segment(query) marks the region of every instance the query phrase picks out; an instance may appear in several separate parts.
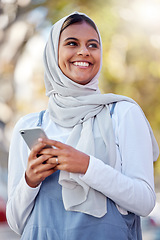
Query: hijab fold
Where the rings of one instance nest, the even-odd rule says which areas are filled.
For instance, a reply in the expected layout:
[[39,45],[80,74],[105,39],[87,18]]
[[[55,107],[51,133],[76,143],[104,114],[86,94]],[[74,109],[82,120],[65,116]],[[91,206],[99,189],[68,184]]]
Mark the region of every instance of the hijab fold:
[[[66,143],[85,153],[96,157],[104,162],[114,168],[116,160],[116,149],[114,136],[111,117],[110,118],[109,104],[120,101],[128,101],[137,104],[131,99],[123,96],[112,94],[101,94],[98,88],[98,79],[101,67],[96,75],[88,84],[84,85],[77,84],[63,74],[58,65],[58,47],[60,31],[63,23],[68,16],[65,17],[53,25],[44,53],[45,75],[45,79],[46,93],[49,98],[48,108],[51,119],[58,124],[64,127],[72,127],[72,131]],[[106,198],[102,193],[91,188],[79,178],[79,174],[60,171],[59,182],[62,186],[62,196],[65,209],[69,211],[77,211],[89,214],[96,217],[103,217],[107,212],[107,203]],[[151,128],[148,121],[144,116],[148,125],[152,139],[154,160],[156,160],[158,156],[158,147]],[[95,133],[98,126],[100,137],[97,137]],[[100,44],[102,47],[101,39],[99,33]],[[83,13],[73,12],[79,14]]]

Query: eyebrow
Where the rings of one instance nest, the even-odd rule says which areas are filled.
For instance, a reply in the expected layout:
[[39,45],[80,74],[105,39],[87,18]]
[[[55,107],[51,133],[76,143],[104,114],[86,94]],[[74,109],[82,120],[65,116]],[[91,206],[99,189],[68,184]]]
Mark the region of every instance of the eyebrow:
[[[76,38],[73,37],[69,37],[65,39],[64,42],[71,40],[80,41]],[[98,43],[100,45],[99,41],[95,39],[89,39],[88,42],[93,42],[93,41]]]

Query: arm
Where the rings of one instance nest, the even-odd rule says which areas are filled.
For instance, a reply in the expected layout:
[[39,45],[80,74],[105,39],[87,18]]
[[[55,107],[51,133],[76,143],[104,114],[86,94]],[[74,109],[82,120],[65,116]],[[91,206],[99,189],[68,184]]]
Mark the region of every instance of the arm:
[[42,164],[48,159],[48,155],[44,155],[37,157],[37,154],[41,151],[45,144],[40,143],[35,145],[32,149],[29,154],[27,147],[19,133],[19,129],[23,127],[27,127],[28,121],[21,121],[16,126],[14,130],[12,139],[10,147],[9,160],[9,167],[8,190],[7,215],[7,219],[10,226],[14,231],[21,234],[28,218],[34,206],[34,201],[39,191],[41,183],[44,179],[56,171],[53,164]]
[[101,192],[105,195],[110,198],[116,203],[123,208],[138,215],[146,216],[150,213],[153,208],[155,204],[154,180],[153,173],[153,158],[152,145],[148,127],[140,110],[135,104],[123,115],[122,119],[117,117],[116,122],[119,122],[116,128],[116,135],[118,136],[119,148],[117,148],[117,157],[121,156],[122,167],[121,172],[116,170],[105,164],[101,161],[93,157],[90,158],[90,163],[88,169],[86,173],[81,179],[91,187]]
[[25,172],[27,165],[28,153],[28,149],[19,133],[19,130],[25,124],[21,119],[16,125],[14,129],[12,138],[10,146],[9,156],[8,171],[8,199],[6,213],[9,226],[13,229],[16,233],[21,234],[22,232],[27,219],[31,212],[34,205],[34,200],[37,195],[39,191],[40,185],[36,188],[32,188],[28,186],[25,180]]
[[25,180],[25,176],[23,175],[19,183],[15,189],[14,194],[11,195],[8,199],[6,212],[7,218],[8,223],[11,229],[16,232],[16,233],[21,235],[27,220],[33,208],[34,204],[35,197],[36,197],[39,191],[40,186],[39,186],[36,188],[32,188],[28,186]]

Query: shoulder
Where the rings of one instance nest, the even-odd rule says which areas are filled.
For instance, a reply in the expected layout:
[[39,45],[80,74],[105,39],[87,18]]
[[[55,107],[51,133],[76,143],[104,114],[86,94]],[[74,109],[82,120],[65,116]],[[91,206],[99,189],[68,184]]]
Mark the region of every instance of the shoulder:
[[108,102],[110,110],[111,112],[112,110],[113,104],[115,105],[113,115],[118,114],[123,116],[124,115],[129,111],[135,108],[138,111],[142,111],[142,110],[139,105],[138,105],[136,101],[135,101],[131,98],[126,96],[114,94],[112,93],[107,93],[109,94],[104,94],[104,99]]
[[[135,129],[136,128],[137,130],[137,126],[142,126],[143,128],[147,128],[147,122],[146,117],[143,111],[139,105],[135,102],[125,101],[118,101],[115,106],[114,111],[112,115],[112,121],[114,129],[118,131],[121,128],[126,131],[127,128],[131,128],[131,127]],[[111,106],[110,107],[111,109]]]
[[[134,101],[132,102],[124,100],[125,101],[120,101],[116,102],[113,114],[114,117],[117,116],[119,120],[120,119],[124,118],[127,114],[133,114],[138,113],[142,114],[143,111],[142,110],[140,106],[135,102]],[[110,109],[112,108],[112,104],[110,104]]]

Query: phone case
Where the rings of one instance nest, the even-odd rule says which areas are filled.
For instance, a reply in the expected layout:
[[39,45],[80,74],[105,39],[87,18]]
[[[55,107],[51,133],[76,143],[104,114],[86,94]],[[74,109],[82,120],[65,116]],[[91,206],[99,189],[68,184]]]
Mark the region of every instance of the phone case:
[[36,144],[38,143],[38,138],[47,138],[47,136],[42,128],[33,128],[29,129],[24,129],[20,130],[20,133],[23,138],[30,149]]

